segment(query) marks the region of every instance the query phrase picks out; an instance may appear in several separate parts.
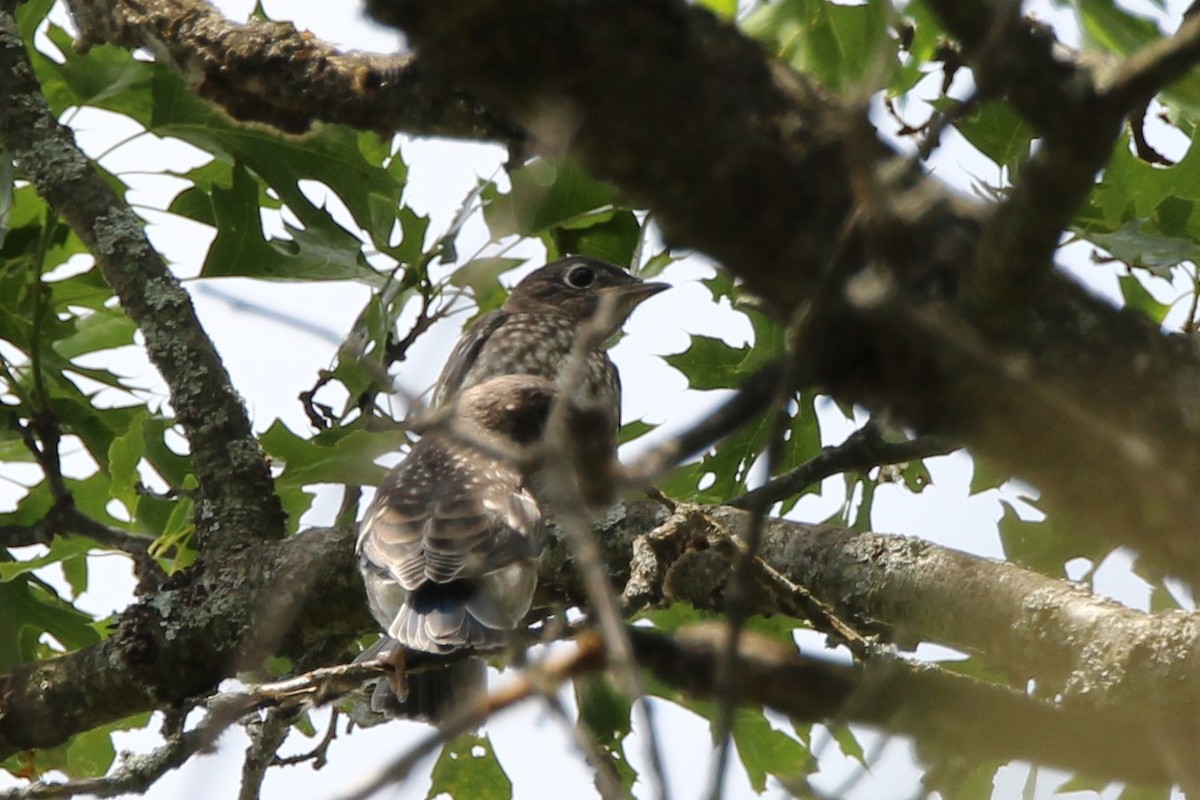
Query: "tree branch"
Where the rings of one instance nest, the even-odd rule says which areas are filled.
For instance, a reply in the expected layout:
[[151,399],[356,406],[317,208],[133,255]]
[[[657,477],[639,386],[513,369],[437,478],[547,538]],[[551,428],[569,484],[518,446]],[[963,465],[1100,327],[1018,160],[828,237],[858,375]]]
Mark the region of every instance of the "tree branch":
[[900,442],[883,441],[871,428],[864,428],[855,432],[840,445],[823,447],[819,454],[803,464],[730,501],[729,506],[745,510],[759,503],[768,506],[794,496],[830,476],[846,472],[864,472],[878,466],[900,463],[949,453],[957,449],[954,445],[936,438],[917,439]]
[[297,659],[328,638],[349,641],[372,628],[353,555],[353,532],[317,529],[279,543],[267,543],[256,549],[223,553],[171,578],[160,591],[123,612],[112,635],[101,643],[53,659],[20,665],[0,675],[0,761],[20,749],[55,746],[74,734],[143,711],[166,708],[211,692],[221,680],[243,670],[256,669],[266,655],[275,654]]
[[1017,0],[930,0],[929,5],[949,32],[961,42],[971,64],[976,84],[984,97],[1007,98],[1021,116],[1028,120],[1045,136],[1068,138],[1076,132],[1078,121],[1092,111],[1095,101],[1095,89],[1091,72],[1065,56],[1049,26],[1020,15],[1021,3]]
[[[1075,585],[914,539],[768,519],[759,556],[772,569],[832,607],[833,613],[853,626],[907,646],[926,640],[973,652],[989,667],[1003,672],[1022,688],[1031,677],[1046,696],[1062,693],[1065,704],[1083,711],[1100,708],[1144,724],[1166,725],[1181,743],[1191,742],[1188,726],[1200,713],[1200,694],[1190,677],[1200,672],[1200,615],[1175,611],[1147,615],[1094,596]],[[138,604],[123,615],[111,639],[53,660],[22,665],[0,676],[0,760],[21,749],[54,746],[75,733],[155,707],[167,707],[210,691],[221,679],[257,664],[266,650],[294,659],[327,638],[349,640],[371,629],[353,556],[353,532],[318,529],[266,547],[256,559],[233,553],[209,562],[192,580],[169,584],[150,605]],[[747,513],[722,507],[698,515],[673,538],[655,544],[656,569],[643,569],[655,597],[718,610],[730,576],[729,557],[720,549],[747,521]],[[608,570],[617,586],[626,580],[639,536],[658,527],[667,512],[658,502],[645,502],[622,507],[607,518],[598,536]],[[540,565],[539,588],[542,600],[576,606],[586,598],[563,541],[550,541]],[[769,585],[753,598],[755,613],[776,613],[782,594]],[[216,586],[238,588],[213,602]]]
[[[840,399],[883,411],[917,431],[960,441],[977,455],[1039,487],[1054,512],[1066,512],[1078,528],[1116,544],[1138,529],[1138,546],[1160,569],[1192,579],[1200,578],[1200,540],[1186,534],[1200,515],[1200,493],[1191,490],[1200,468],[1200,422],[1189,399],[1200,382],[1200,360],[1185,342],[1161,335],[1150,322],[1116,311],[1062,275],[1045,274],[1016,326],[1000,331],[958,304],[965,270],[975,263],[986,209],[951,193],[887,151],[856,116],[704,10],[672,0],[618,2],[590,0],[559,6],[532,1],[469,0],[452,4],[415,0],[373,0],[367,6],[380,21],[404,27],[432,84],[468,91],[533,132],[542,151],[569,152],[596,176],[616,182],[634,202],[650,207],[671,242],[705,251],[745,280],[749,290],[769,299],[782,320],[819,286],[828,265],[844,257],[850,275],[869,261],[882,269],[874,286],[893,301],[884,312],[835,291],[798,359],[821,387]],[[1008,386],[1014,373],[1043,386],[1048,403],[1028,403]],[[857,202],[869,197],[872,204],[863,226],[870,236],[840,236]],[[919,313],[957,337],[950,342],[904,323]],[[1087,430],[1061,424],[1065,410],[1082,409],[1096,424]],[[1095,441],[1095,425],[1132,444],[1103,451]],[[1050,64],[1057,87],[1074,87],[1079,75]],[[987,363],[964,362],[964,345],[986,355]],[[1073,208],[1031,210],[1069,220]],[[1150,395],[1138,389],[1149,382],[1163,389]],[[705,136],[679,136],[680,130],[705,130]],[[870,288],[872,272],[857,287]]]
[[287,23],[249,21],[241,25],[230,22],[204,0],[102,0],[98,2],[68,2],[82,35],[81,45],[105,43],[131,48],[146,47],[161,61],[173,66],[198,94],[215,103],[236,119],[267,123],[283,131],[301,134],[317,122],[333,122],[388,133],[401,129],[417,135],[497,140],[518,145],[524,133],[461,93],[432,91],[412,57],[342,52]]
[[1126,59],[1117,70],[1100,83],[1100,91],[1110,103],[1130,112],[1163,89],[1190,73],[1200,61],[1200,16],[1186,16],[1174,36],[1154,42]]
[[[27,786],[0,792],[0,800],[46,800],[79,796],[114,797],[135,793],[144,793],[167,772],[178,768],[194,755],[210,748],[227,728],[255,710],[264,709],[294,711],[309,704],[320,705],[361,687],[363,680],[377,675],[380,668],[378,661],[319,669],[284,681],[250,686],[243,690],[216,695],[207,702],[208,711],[196,728],[168,738],[164,745],[145,755],[127,756],[110,776],[57,783],[35,782]],[[266,767],[288,731],[288,723],[269,715],[263,725],[269,726],[270,748],[252,770],[248,753],[246,776],[242,796],[256,799]],[[252,736],[251,749],[269,746]],[[252,793],[247,794],[245,786],[251,786]]]
[[172,406],[191,444],[192,461],[201,489],[196,514],[197,528],[204,543],[223,538],[226,547],[233,532],[254,539],[280,538],[284,531],[284,516],[259,445],[252,435],[246,412],[213,346],[199,323],[189,297],[144,236],[143,224],[76,147],[72,133],[54,119],[42,95],[13,14],[14,0],[0,3],[0,123],[0,144],[51,208],[68,223],[92,253],[103,276],[119,297],[123,308],[144,334],[148,355],[169,387]]
[[[863,723],[915,738],[921,756],[935,761],[938,754],[953,753],[955,758],[1012,760],[1019,759],[1137,783],[1160,784],[1180,779],[1165,764],[1150,737],[1130,737],[1130,719],[1110,711],[1070,709],[1039,702],[1011,690],[931,668],[920,669],[899,660],[880,659],[861,669],[801,655],[774,640],[747,632],[737,655],[738,703],[766,706],[801,722]],[[726,641],[723,624],[688,626],[670,637],[639,627],[630,630],[639,661],[665,683],[697,697],[713,697],[718,690],[714,668]],[[962,720],[987,720],[987,724],[962,725]]]

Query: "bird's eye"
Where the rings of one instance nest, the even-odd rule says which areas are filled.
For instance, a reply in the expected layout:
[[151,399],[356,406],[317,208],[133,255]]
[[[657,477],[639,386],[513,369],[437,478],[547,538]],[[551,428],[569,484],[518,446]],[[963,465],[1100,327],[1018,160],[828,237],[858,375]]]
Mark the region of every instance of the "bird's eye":
[[573,268],[566,274],[565,279],[566,283],[570,286],[577,289],[585,289],[591,286],[594,282],[596,278],[595,271],[590,267],[581,265]]

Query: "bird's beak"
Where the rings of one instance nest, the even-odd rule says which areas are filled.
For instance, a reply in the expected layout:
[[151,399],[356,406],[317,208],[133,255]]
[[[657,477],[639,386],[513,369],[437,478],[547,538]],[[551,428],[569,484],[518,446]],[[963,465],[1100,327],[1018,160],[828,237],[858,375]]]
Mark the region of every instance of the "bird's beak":
[[671,287],[667,282],[640,282],[632,285],[620,287],[618,290],[622,305],[631,310],[645,300]]

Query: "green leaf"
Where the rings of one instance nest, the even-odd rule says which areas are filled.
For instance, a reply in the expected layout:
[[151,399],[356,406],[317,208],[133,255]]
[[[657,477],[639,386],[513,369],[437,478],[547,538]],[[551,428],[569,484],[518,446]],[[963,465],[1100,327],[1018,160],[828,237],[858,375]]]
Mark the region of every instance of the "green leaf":
[[[184,494],[175,502],[167,519],[163,524],[161,532],[149,548],[149,554],[158,559],[172,559],[168,571],[173,572],[189,565],[194,561],[195,552],[192,546],[195,532],[194,517],[194,501]],[[194,477],[189,476],[183,485],[185,489],[194,490],[197,485]]]
[[75,331],[72,335],[58,340],[53,345],[56,353],[63,358],[72,359],[80,355],[132,344],[137,326],[120,310],[103,309],[77,318],[74,324]]
[[584,222],[590,214],[593,225],[611,217],[614,195],[610,187],[592,179],[578,165],[566,160],[539,159],[509,172],[513,188],[506,195],[491,187],[483,190],[484,218],[494,241],[511,235],[534,236],[564,224]]
[[492,257],[475,258],[460,267],[449,277],[450,284],[462,288],[470,288],[477,304],[480,314],[499,308],[507,297],[507,292],[499,281],[499,277],[524,263],[524,259]]
[[512,796],[512,786],[511,781],[496,758],[489,739],[486,735],[463,734],[444,746],[432,772],[431,778],[432,782],[427,798],[431,800],[445,793],[454,798],[470,798],[474,800],[509,800]]
[[214,185],[211,196],[217,232],[201,273],[205,277],[240,275],[263,279],[312,280],[358,280],[374,285],[382,285],[385,278],[366,263],[359,240],[337,224],[323,211],[308,215],[303,229],[285,223],[290,239],[266,238],[261,225],[258,184],[240,161],[233,170],[233,185],[227,190]]
[[49,12],[55,0],[29,0],[16,6],[15,14],[22,37],[27,42],[32,41],[37,28]]
[[693,389],[706,390],[737,387],[742,381],[764,366],[782,351],[782,332],[759,313],[748,314],[756,328],[755,344],[736,347],[719,338],[695,334],[691,336],[691,344],[687,350],[677,354],[665,356],[664,360],[683,374]]
[[973,495],[992,489],[997,489],[1012,477],[1007,471],[998,470],[991,463],[976,456],[972,456],[973,471],[968,494]]
[[1005,555],[1009,560],[1047,575],[1066,577],[1064,566],[1071,559],[1082,557],[1097,565],[1112,548],[1087,536],[1082,536],[1056,518],[1049,517],[1037,522],[1021,519],[1012,505],[1007,500],[1000,500],[1003,512],[998,524],[998,530]]
[[848,725],[842,724],[834,724],[829,727],[830,734],[844,755],[856,761],[865,768],[868,766],[863,748]]
[[150,713],[136,715],[110,723],[72,737],[66,744],[54,748],[26,751],[2,763],[0,767],[22,777],[35,777],[51,770],[59,770],[72,779],[82,779],[98,777],[106,773],[115,759],[115,751],[111,739],[112,732],[146,727],[150,719]]
[[1122,790],[1118,800],[1170,800],[1173,796],[1172,788],[1168,786],[1151,787],[1132,785],[1126,785]]
[[396,217],[378,218],[381,208],[399,209],[406,173],[403,163],[390,157],[376,134],[356,131],[344,126],[320,125],[301,137],[277,133],[263,126],[238,124],[190,91],[171,69],[155,68],[152,86],[154,102],[149,128],[159,135],[177,137],[219,157],[223,162],[244,164],[274,190],[306,227],[314,223],[316,216],[329,216],[311,204],[298,185],[304,179],[316,181],[330,188],[345,204],[356,224],[386,242]]
[[115,760],[116,752],[112,742],[111,732],[104,727],[80,733],[72,737],[66,748],[66,762],[64,771],[73,779],[103,776]]
[[377,485],[387,471],[373,463],[374,459],[397,448],[403,441],[395,432],[368,432],[361,429],[345,428],[326,431],[309,440],[294,433],[281,421],[277,421],[260,438],[263,447],[273,459],[284,463],[285,468],[277,483],[283,486],[297,486],[318,483]]
[[43,555],[25,560],[0,560],[0,583],[9,582],[41,568],[70,559],[84,556],[96,545],[91,540],[77,536],[58,536],[51,542],[48,552]]
[[[1084,36],[1084,42],[1088,48],[1127,57],[1147,46],[1162,39],[1165,35],[1154,21],[1123,9],[1111,0],[1081,0],[1075,7]],[[1200,114],[1200,78],[1192,72],[1171,83],[1160,94],[1160,98],[1173,110],[1194,119]]]
[[140,478],[137,467],[145,451],[145,438],[144,427],[147,414],[142,412],[133,418],[126,433],[114,439],[108,450],[108,463],[110,478],[110,496],[122,502],[132,519],[136,514],[139,500],[137,489]]
[[710,612],[703,612],[688,603],[676,602],[662,608],[644,609],[635,616],[635,620],[649,620],[655,628],[666,633],[673,633],[684,626],[718,619],[720,615]]
[[1115,258],[1132,266],[1145,268],[1162,277],[1169,277],[1170,268],[1184,261],[1200,261],[1200,245],[1190,238],[1163,235],[1156,231],[1157,225],[1151,220],[1129,219],[1119,228],[1111,232],[1090,231],[1085,234],[1086,238],[1108,251]]
[[932,484],[932,478],[923,458],[906,463],[901,472],[901,476],[906,488],[915,494],[919,494],[928,486]]
[[[997,101],[985,104],[974,113],[955,121],[955,127],[975,148],[999,165],[1014,168],[1027,158],[1034,133],[1033,128],[1006,103]],[[934,103],[935,107],[945,110],[949,100],[944,99]]]
[[621,445],[635,440],[655,430],[659,426],[656,424],[648,423],[641,419],[628,422],[622,425],[619,436],[619,441]]
[[886,84],[896,65],[896,45],[889,35],[889,19],[892,5],[882,0],[872,0],[854,5],[833,3],[822,0],[785,0],[762,5],[741,23],[743,30],[797,70],[811,75],[835,91],[853,90],[869,79],[871,87]]
[[621,266],[630,266],[642,236],[641,226],[632,211],[619,210],[603,216],[602,220],[587,225],[571,224],[552,229],[550,236],[553,245],[551,256],[578,254],[593,256]]
[[1083,775],[1072,775],[1055,789],[1055,793],[1059,795],[1075,792],[1092,792],[1101,793],[1110,785],[1111,781],[1091,777]]
[[623,743],[631,730],[631,704],[626,696],[617,690],[606,676],[601,674],[585,676],[573,682],[580,723],[586,726],[600,745],[608,751],[625,791],[630,792],[637,778],[637,772],[629,765]]
[[[92,618],[76,609],[31,579],[30,575],[23,575],[13,580],[0,583],[0,607],[5,610],[0,616],[0,669],[5,669],[32,660],[38,656],[38,641],[43,633],[50,634],[71,651],[98,642],[101,637],[92,626]],[[11,560],[0,550],[0,563]]]
[[697,4],[708,9],[718,16],[732,20],[736,16],[737,10],[737,4],[736,0],[698,0]]
[[134,59],[128,50],[110,45],[94,45],[85,55],[76,51],[72,35],[53,23],[45,32],[64,58],[61,64],[38,53],[31,56],[48,102],[57,116],[71,106],[94,106],[128,116],[144,124],[150,117],[152,105],[150,87],[153,75],[164,68],[145,61]]
[[1171,307],[1170,305],[1161,303],[1154,298],[1137,278],[1131,275],[1119,276],[1119,286],[1127,308],[1131,308],[1141,312],[1157,325],[1161,325]]
[[765,791],[767,775],[774,776],[786,784],[794,783],[816,770],[816,762],[805,746],[782,732],[771,727],[760,709],[742,707],[736,709],[732,733],[733,741],[752,788],[760,794]]

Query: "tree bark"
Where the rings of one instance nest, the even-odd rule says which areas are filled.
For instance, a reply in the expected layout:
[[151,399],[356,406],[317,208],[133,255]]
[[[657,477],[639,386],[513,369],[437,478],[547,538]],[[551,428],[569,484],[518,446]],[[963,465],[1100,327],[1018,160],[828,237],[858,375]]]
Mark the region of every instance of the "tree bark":
[[[813,719],[863,723],[914,735],[920,745],[944,747],[964,720],[948,712],[923,732],[899,696],[871,695],[880,678],[921,687],[922,704],[953,695],[955,708],[997,708],[1009,718],[1044,720],[1047,737],[1075,743],[1056,751],[1054,764],[1090,770],[1098,754],[1113,750],[1114,775],[1149,781],[1180,780],[1149,737],[1107,736],[1081,740],[1072,730],[1127,731],[1130,724],[1165,726],[1181,749],[1192,745],[1200,695],[1195,678],[1200,651],[1200,615],[1175,612],[1144,614],[1096,597],[1071,584],[909,538],[772,519],[764,533],[764,561],[822,599],[859,630],[908,646],[924,640],[975,652],[986,666],[1005,671],[1020,689],[1032,678],[1043,696],[1064,695],[1061,709],[998,686],[945,677],[914,678],[884,665],[861,670],[830,668],[847,695],[871,690],[846,706],[813,703],[811,692],[770,690],[743,698]],[[48,661],[25,664],[0,676],[0,760],[23,748],[56,746],[73,734],[146,710],[177,706],[212,690],[222,679],[257,666],[267,653],[297,659],[320,644],[351,639],[372,630],[353,557],[354,532],[315,528],[284,542],[262,544],[252,553],[231,553],[179,576],[161,592],[124,612],[113,635],[101,644]],[[615,507],[597,530],[615,586],[624,586],[632,566],[653,579],[648,592],[660,602],[691,602],[702,608],[718,608],[731,575],[728,559],[716,545],[745,526],[749,513],[729,508],[691,509],[688,524],[647,550],[640,541],[671,516],[660,503],[648,501]],[[576,605],[585,597],[564,542],[552,540],[539,566],[542,602]],[[975,746],[989,757],[1034,757],[1015,725],[1008,733],[981,736]],[[658,660],[648,664],[666,684],[695,690],[698,673],[691,667],[674,669]],[[759,593],[755,612],[777,613],[776,598]],[[794,682],[819,664],[796,660]],[[785,682],[786,662],[773,673],[776,688]],[[1130,771],[1130,763],[1145,763],[1145,770]]]

